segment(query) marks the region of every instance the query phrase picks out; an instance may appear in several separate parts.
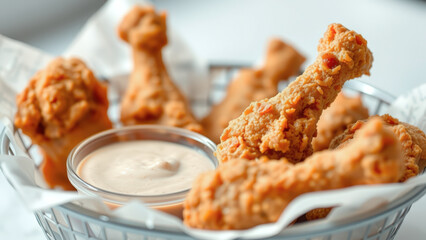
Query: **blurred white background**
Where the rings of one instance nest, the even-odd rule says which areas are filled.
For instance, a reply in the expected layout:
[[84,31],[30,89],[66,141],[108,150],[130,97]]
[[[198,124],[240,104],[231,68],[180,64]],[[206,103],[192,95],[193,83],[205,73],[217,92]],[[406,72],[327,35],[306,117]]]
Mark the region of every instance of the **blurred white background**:
[[[310,63],[315,56],[317,43],[329,23],[338,22],[361,33],[367,39],[375,59],[370,78],[361,79],[381,88],[394,95],[398,95],[426,82],[426,78],[422,71],[426,66],[426,1],[416,0],[363,0],[351,1],[331,0],[323,1],[307,0],[291,1],[269,0],[198,1],[194,0],[153,0],[154,4],[159,8],[169,12],[168,25],[177,31],[189,44],[197,56],[208,61],[253,63],[258,61],[263,55],[267,41],[272,36],[279,36],[291,43],[308,57],[306,64]],[[60,1],[48,0],[26,1],[20,0],[14,1],[0,0],[0,34],[22,41],[56,55],[62,53],[91,14],[105,2],[102,0],[89,0]]]
[[[154,0],[156,8],[168,11],[168,23],[188,44],[198,58],[211,62],[256,63],[262,57],[268,40],[271,36],[279,36],[292,44],[308,58],[306,64],[311,63],[316,54],[317,43],[329,23],[338,22],[362,34],[367,40],[375,58],[370,76],[361,79],[396,96],[404,93],[426,82],[426,1],[414,0],[361,0],[353,1],[331,0],[324,1],[308,0],[291,1],[267,0],[200,1],[194,0]],[[21,0],[0,0],[0,34],[29,44],[52,54],[59,55],[64,51],[87,20],[106,1],[100,0],[80,0],[66,1],[44,0],[27,1]],[[0,199],[0,239],[43,239],[34,217],[25,211],[12,190],[0,173],[0,191],[5,193]],[[426,229],[422,224],[426,219],[426,197],[422,198],[411,210],[395,239],[426,239]],[[16,208],[8,208],[13,203]]]

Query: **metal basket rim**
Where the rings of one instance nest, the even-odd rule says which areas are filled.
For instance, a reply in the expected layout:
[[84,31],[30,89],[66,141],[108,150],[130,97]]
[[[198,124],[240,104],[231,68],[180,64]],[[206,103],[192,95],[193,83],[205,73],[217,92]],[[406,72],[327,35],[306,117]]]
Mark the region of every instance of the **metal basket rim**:
[[[410,205],[423,196],[426,192],[426,186],[417,186],[408,193],[376,210],[370,212],[370,214],[356,216],[354,221],[346,218],[341,218],[341,224],[333,225],[329,224],[325,224],[321,221],[313,221],[286,227],[283,232],[277,235],[276,237],[293,237],[295,238],[307,235],[316,235],[329,232],[332,226],[333,232],[338,232],[368,222],[372,222],[391,212],[395,211],[406,205]],[[179,232],[154,229],[148,229],[144,227],[139,223],[121,219],[113,216],[107,216],[108,221],[102,219],[106,216],[72,203],[66,203],[55,207],[57,208],[66,210],[80,216],[82,215],[86,218],[109,225],[117,225],[138,231],[144,231],[155,232],[174,235],[189,236],[183,232]]]

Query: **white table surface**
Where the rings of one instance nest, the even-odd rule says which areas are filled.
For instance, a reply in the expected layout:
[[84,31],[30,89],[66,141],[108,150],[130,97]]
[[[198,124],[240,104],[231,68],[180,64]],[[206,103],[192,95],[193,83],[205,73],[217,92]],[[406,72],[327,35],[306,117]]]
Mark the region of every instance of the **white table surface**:
[[[307,58],[307,64],[311,63],[316,54],[316,44],[330,22],[339,22],[359,32],[367,39],[374,56],[374,62],[370,77],[363,77],[362,80],[372,84],[396,96],[404,93],[426,81],[426,1],[398,0],[318,1],[314,0],[292,1],[267,0],[261,1],[250,0],[218,1],[207,1],[186,0],[182,1],[158,0],[154,2],[159,9],[167,10],[169,14],[168,22],[189,44],[197,56],[208,61],[219,62],[241,62],[245,63],[258,62],[262,56],[268,39],[272,36],[279,36],[296,46]],[[50,0],[39,0],[36,4],[28,0],[24,6],[21,1],[9,2],[0,8],[0,33],[22,41],[56,55],[61,54],[90,15],[103,4],[103,0],[82,1],[84,0],[62,2]],[[33,215],[26,210],[1,173],[0,176],[0,191],[3,195],[0,199],[0,239],[19,239],[37,240],[45,239]],[[426,196],[412,206],[395,239],[426,239],[426,228],[423,224],[426,219]]]

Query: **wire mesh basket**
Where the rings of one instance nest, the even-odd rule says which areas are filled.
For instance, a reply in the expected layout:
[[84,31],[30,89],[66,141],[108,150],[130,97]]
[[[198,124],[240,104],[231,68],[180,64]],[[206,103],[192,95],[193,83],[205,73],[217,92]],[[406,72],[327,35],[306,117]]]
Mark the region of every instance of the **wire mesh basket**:
[[[68,203],[47,209],[36,211],[35,216],[47,239],[64,240],[114,239],[121,240],[156,240],[183,239],[188,240],[193,238],[181,232],[163,229],[151,229],[138,223],[125,220],[116,217],[103,215],[72,203]],[[320,221],[313,221],[296,224],[285,229],[282,233],[269,239],[314,240],[354,239],[373,240],[393,239],[402,223],[412,204],[426,193],[426,187],[420,186],[392,202],[365,214],[349,218],[344,218],[338,223],[331,224]],[[211,64],[209,68],[210,80],[210,95],[207,101],[201,102],[195,99],[190,99],[194,108],[207,108],[224,95],[228,83],[238,69],[245,66],[240,64]],[[388,105],[393,101],[394,97],[368,84],[358,81],[350,81],[345,85],[344,90],[362,95],[364,103],[370,107],[370,114],[384,114]],[[0,154],[16,155],[16,146],[12,146],[9,140],[9,136],[2,131],[0,138]],[[20,132],[16,131],[16,138],[25,146],[27,153],[31,154],[32,145],[24,139]],[[113,99],[110,105],[118,105],[120,99]],[[284,88],[288,82],[279,87]]]

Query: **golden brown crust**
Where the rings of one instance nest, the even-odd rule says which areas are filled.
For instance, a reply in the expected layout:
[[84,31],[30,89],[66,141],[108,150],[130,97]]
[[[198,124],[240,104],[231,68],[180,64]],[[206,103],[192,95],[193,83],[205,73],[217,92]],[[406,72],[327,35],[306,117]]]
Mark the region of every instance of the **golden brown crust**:
[[57,58],[48,64],[46,68],[36,73],[27,86],[17,97],[17,105],[18,109],[15,118],[15,125],[31,138],[32,142],[40,146],[45,158],[41,167],[48,184],[52,187],[59,185],[66,189],[73,189],[67,179],[65,162],[69,153],[74,146],[87,137],[97,132],[111,128],[112,125],[107,115],[108,106],[107,91],[105,86],[97,80],[92,72],[81,60],[74,58],[69,59]]
[[403,164],[400,156],[401,152],[399,143],[392,131],[384,127],[382,121],[378,119],[372,119],[355,135],[354,140],[343,148],[334,150],[326,150],[315,153],[304,161],[297,164],[291,164],[284,159],[272,161],[265,159],[254,161],[249,161],[242,159],[235,159],[222,164],[215,170],[201,175],[195,182],[184,203],[184,223],[191,227],[207,229],[246,229],[260,224],[273,222],[277,220],[281,213],[292,200],[301,194],[309,192],[342,188],[357,185],[396,182],[403,173]]
[[139,48],[147,50],[157,51],[167,44],[166,13],[162,12],[158,14],[156,13],[154,8],[147,6],[143,7],[139,6],[134,6],[124,17],[120,23],[118,27],[118,34],[121,39],[131,44],[133,48]]
[[[423,170],[426,160],[424,157],[424,152],[426,152],[426,135],[418,128],[409,124],[401,122],[397,119],[386,114],[380,117],[386,124],[396,135],[402,146],[402,150],[405,167],[405,171],[403,176],[398,180],[402,182],[417,175]],[[345,132],[338,136],[331,142],[330,147],[332,149],[342,147],[350,142],[358,130],[365,124],[365,120],[361,120],[349,126]]]
[[331,24],[321,40],[318,48],[319,54],[315,62],[300,76],[284,90],[273,98],[252,103],[241,116],[230,122],[229,126],[225,129],[221,137],[221,141],[216,152],[217,157],[223,163],[233,158],[254,159],[263,155],[276,159],[284,157],[295,163],[301,161],[313,152],[311,142],[316,130],[316,125],[323,109],[327,108],[334,100],[341,89],[345,81],[369,73],[373,60],[372,55],[361,35],[347,29],[339,24]]
[[272,39],[269,43],[266,58],[265,65],[258,69],[242,69],[237,77],[233,79],[228,88],[227,93],[223,101],[213,107],[209,114],[201,121],[204,128],[206,136],[216,143],[220,143],[220,136],[225,128],[228,126],[229,121],[239,116],[243,111],[251,102],[260,100],[266,98],[270,98],[278,93],[278,84],[280,80],[284,80],[298,73],[299,69],[305,58],[291,46],[278,39]]
[[[413,142],[421,148],[419,149],[422,149],[419,160],[420,158],[421,163],[418,164],[424,165],[426,161],[426,136],[424,132],[418,128],[414,126],[404,122],[400,122],[405,128],[410,136],[411,136]],[[389,115],[388,118],[390,117]]]
[[36,73],[22,93],[17,96],[17,101],[18,109],[15,118],[15,125],[31,138],[34,143],[38,143],[47,139],[55,139],[63,137],[83,119],[97,111],[106,112],[108,108],[108,103],[106,87],[97,80],[90,69],[79,59],[73,58],[67,60],[62,58],[56,58],[46,68]]
[[313,150],[316,151],[320,151],[328,148],[332,139],[344,132],[349,124],[353,123],[359,120],[365,119],[369,117],[368,110],[363,104],[360,96],[351,97],[344,94],[340,93],[330,107],[324,110],[318,122],[317,127],[317,136],[312,140]]
[[308,212],[305,216],[308,221],[316,220],[324,218],[329,214],[332,209],[333,208],[317,208],[319,209],[314,209]]
[[121,120],[124,125],[147,124],[158,124],[167,125],[184,128],[198,132],[202,132],[202,128],[193,115],[185,97],[179,90],[171,80],[163,62],[161,50],[163,46],[167,44],[166,25],[166,15],[163,13],[157,14],[152,7],[144,7],[136,6],[124,17],[118,28],[119,35],[124,40],[129,42],[132,46],[134,64],[134,68],[129,80],[129,84],[126,91],[121,104]]

